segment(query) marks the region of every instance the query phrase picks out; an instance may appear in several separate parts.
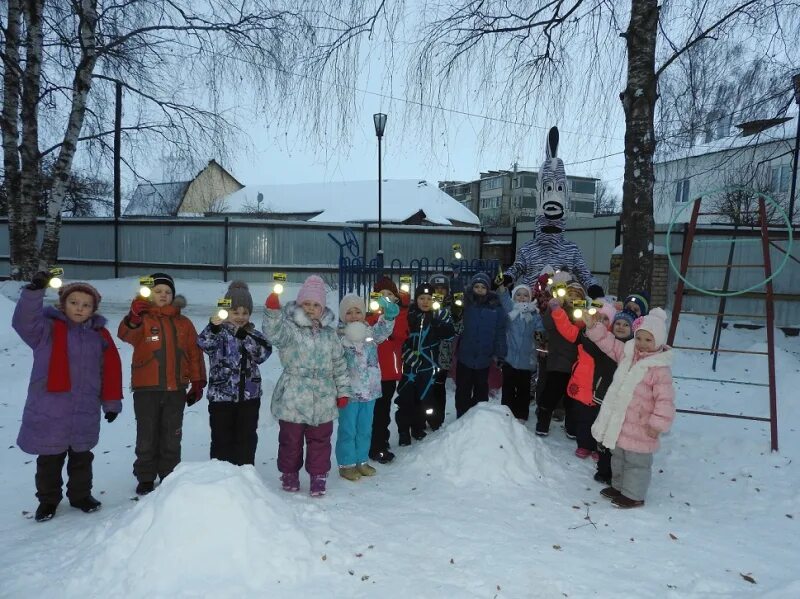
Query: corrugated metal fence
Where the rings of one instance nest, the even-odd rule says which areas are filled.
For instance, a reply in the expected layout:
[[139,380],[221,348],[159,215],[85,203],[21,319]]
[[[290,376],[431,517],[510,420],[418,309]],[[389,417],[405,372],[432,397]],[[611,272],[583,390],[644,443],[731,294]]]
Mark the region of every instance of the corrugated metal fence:
[[[123,219],[119,221],[116,265],[114,247],[114,221],[107,219],[65,219],[62,225],[59,264],[69,270],[68,277],[93,279],[114,278],[116,269],[119,276],[140,276],[158,269],[168,270],[175,277],[259,281],[273,271],[286,272],[290,281],[300,281],[312,273],[323,274],[333,283],[338,273],[339,248],[329,234],[341,241],[344,226],[340,224],[285,221],[200,218],[196,219]],[[384,225],[381,233],[386,260],[399,259],[405,263],[418,258],[452,258],[452,244],[459,243],[466,258],[480,258],[482,232],[478,229],[451,227]],[[349,226],[355,235],[361,257],[372,258],[378,250],[378,225],[355,224]],[[0,272],[9,276],[9,237],[6,218],[0,221]]]

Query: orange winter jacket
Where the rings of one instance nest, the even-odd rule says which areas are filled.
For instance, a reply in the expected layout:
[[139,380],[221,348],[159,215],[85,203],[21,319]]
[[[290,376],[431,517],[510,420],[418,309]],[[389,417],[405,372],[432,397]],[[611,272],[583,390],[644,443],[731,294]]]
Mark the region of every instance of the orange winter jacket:
[[567,313],[563,308],[559,307],[551,312],[553,321],[559,334],[567,340],[577,345],[577,359],[572,368],[572,373],[567,388],[567,396],[589,406],[595,405],[593,398],[593,389],[595,362],[593,357],[586,352],[582,344],[578,342],[581,329],[585,326],[581,320],[579,326],[571,322]]
[[179,306],[170,305],[162,307],[152,306],[147,313],[143,315],[143,322],[138,326],[131,325],[126,315],[118,327],[118,337],[133,346],[131,387],[134,391],[153,390],[184,390],[191,381],[206,381],[206,372],[202,352],[197,343],[197,332],[191,320],[181,315]]

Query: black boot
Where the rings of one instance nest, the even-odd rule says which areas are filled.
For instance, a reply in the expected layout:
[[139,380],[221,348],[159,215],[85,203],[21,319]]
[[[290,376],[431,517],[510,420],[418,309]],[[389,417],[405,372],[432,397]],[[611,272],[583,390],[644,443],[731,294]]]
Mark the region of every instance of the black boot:
[[387,464],[391,462],[395,458],[395,454],[387,450],[376,452],[371,452],[369,455],[370,459],[377,462],[381,464]]
[[427,435],[427,433],[423,430],[418,430],[416,431],[412,431],[412,436],[415,440],[420,441],[424,439]]
[[154,490],[154,481],[142,481],[137,484],[136,490],[136,494],[141,496],[146,495],[150,493]]
[[57,508],[57,504],[44,503],[40,503],[36,511],[35,516],[35,522],[44,522],[49,520],[53,518],[55,514]]
[[551,418],[551,414],[549,411],[542,408],[538,408],[536,413],[537,417],[536,430],[535,428],[536,435],[541,436],[548,436]]
[[411,437],[409,432],[405,431],[399,433],[399,446],[403,447],[411,445]]
[[85,513],[91,513],[99,510],[102,504],[100,502],[90,495],[79,500],[70,500],[70,505],[75,508],[79,509]]

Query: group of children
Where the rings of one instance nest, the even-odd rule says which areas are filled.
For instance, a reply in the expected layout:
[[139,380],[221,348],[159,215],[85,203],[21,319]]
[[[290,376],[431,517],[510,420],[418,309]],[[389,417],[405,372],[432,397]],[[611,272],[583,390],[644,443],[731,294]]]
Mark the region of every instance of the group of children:
[[[596,479],[610,484],[600,492],[618,507],[642,506],[659,434],[668,430],[675,412],[663,310],[648,311],[646,294],[631,295],[619,311],[606,302],[596,315],[575,319],[571,303],[585,297],[581,286],[569,280],[566,298],[544,301],[525,285],[493,290],[489,276],[478,272],[462,294],[451,292],[448,277],[438,274],[416,287],[413,302],[388,277],[377,281],[373,290],[382,296],[369,311],[363,298],[349,293],[340,302],[338,318],[326,304],[326,283],[315,275],[304,282],[295,300],[282,307],[278,293],[268,295],[260,332],[250,321],[254,303],[246,283],[232,282],[225,297],[231,301],[227,319],[214,314],[200,335],[180,309],[186,305],[168,274],[154,273],[150,298],[136,297],[118,328],[118,337],[133,346],[131,386],[137,426],[135,474],[138,494],[146,495],[180,463],[183,410],[200,400],[207,385],[212,457],[239,465],[254,463],[262,391],[259,367],[277,347],[283,368],[271,398],[271,411],[279,424],[278,466],[284,491],[298,492],[304,458],[312,496],[324,495],[331,464],[333,421],[339,418],[335,453],[341,478],[352,481],[377,474],[369,459],[385,465],[394,459],[389,443],[392,401],[395,397],[399,446],[407,446],[443,424],[448,374],[455,378],[457,418],[488,397],[489,367],[503,368],[503,402],[519,420],[528,420],[532,377],[547,377],[538,401],[536,434],[546,435],[557,403],[565,400],[567,432],[577,439],[576,455],[598,459]],[[120,357],[98,311],[101,295],[87,282],[61,286],[57,308],[42,305],[50,275],[43,271],[23,289],[12,320],[15,329],[34,352],[34,362],[18,445],[37,457],[37,522],[52,518],[62,497],[62,467],[67,460],[69,504],[87,513],[98,510],[101,504],[91,494],[93,447],[98,442],[101,409],[112,423],[121,410],[122,384]],[[547,358],[539,359],[536,337],[547,332]],[[203,352],[210,357],[207,381]]]

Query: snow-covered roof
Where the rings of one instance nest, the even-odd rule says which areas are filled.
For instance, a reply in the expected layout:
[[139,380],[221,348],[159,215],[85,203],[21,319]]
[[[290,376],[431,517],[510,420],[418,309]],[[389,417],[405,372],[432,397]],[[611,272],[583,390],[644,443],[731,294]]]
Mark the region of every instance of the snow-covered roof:
[[[313,214],[308,220],[318,222],[376,222],[378,218],[378,185],[376,180],[327,183],[275,185],[248,185],[224,198],[224,211],[230,213],[242,213],[253,212],[254,207],[259,206],[258,197],[261,193],[260,209],[265,212],[284,214]],[[426,222],[439,225],[451,225],[459,223],[480,225],[478,216],[433,184],[418,180],[382,180],[382,222],[402,223],[422,211]]]
[[179,208],[191,181],[182,181],[180,182],[158,183],[144,183],[137,186],[124,212],[124,216],[175,216]]

